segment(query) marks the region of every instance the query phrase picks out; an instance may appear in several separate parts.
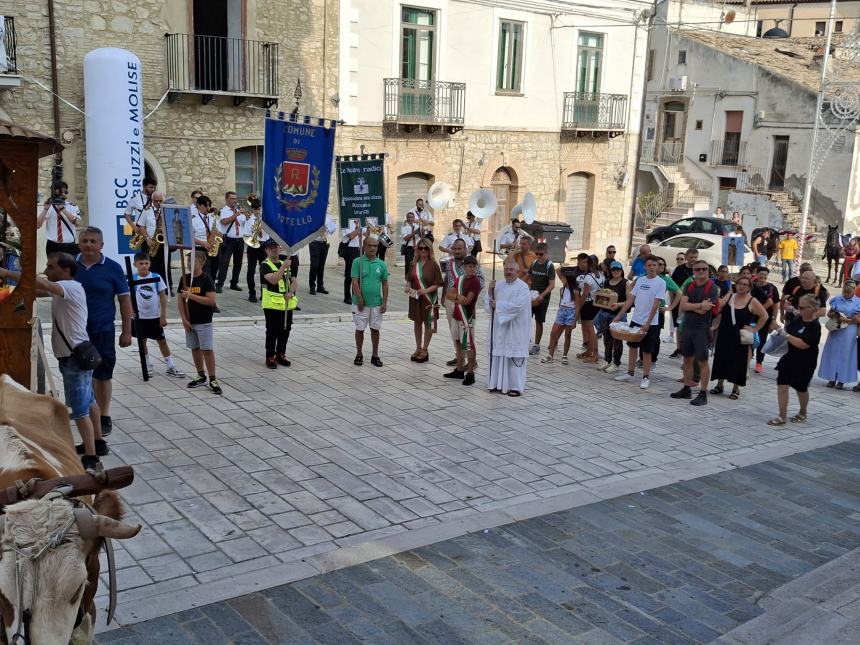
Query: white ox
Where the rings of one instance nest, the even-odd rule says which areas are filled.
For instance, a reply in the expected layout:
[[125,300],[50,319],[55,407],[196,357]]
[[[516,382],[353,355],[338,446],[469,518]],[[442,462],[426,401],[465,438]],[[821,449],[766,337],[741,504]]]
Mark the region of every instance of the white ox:
[[[119,498],[113,490],[103,490],[93,500],[81,498],[95,509],[95,515],[79,508],[76,515],[72,500],[52,493],[41,499],[30,499],[7,506],[0,518],[0,645],[79,645],[92,643],[96,612],[94,600],[98,584],[99,556],[105,537],[130,538],[141,528],[120,522],[122,512]],[[63,476],[85,474],[75,450],[66,407],[51,397],[29,393],[4,374],[0,379],[0,490],[32,478],[47,480]]]

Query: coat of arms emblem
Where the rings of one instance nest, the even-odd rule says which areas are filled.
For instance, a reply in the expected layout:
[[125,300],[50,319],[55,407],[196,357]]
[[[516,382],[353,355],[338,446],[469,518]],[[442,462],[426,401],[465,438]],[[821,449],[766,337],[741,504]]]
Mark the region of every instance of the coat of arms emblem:
[[[316,200],[318,193],[320,169],[304,161],[308,153],[306,149],[288,148],[286,152],[287,159],[277,166],[275,174],[275,190],[278,195],[278,199],[285,208],[292,211],[301,210]],[[306,196],[304,200],[295,200],[297,198]]]

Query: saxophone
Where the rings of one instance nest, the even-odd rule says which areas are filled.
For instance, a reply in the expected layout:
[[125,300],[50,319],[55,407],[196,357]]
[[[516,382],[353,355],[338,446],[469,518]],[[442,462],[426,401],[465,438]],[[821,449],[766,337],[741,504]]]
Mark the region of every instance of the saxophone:
[[152,242],[149,246],[149,252],[150,256],[154,256],[158,254],[161,246],[165,241],[164,234],[159,231],[153,238]]
[[134,233],[134,235],[130,238],[129,243],[129,248],[136,251],[141,247],[143,243],[146,239],[146,235],[139,233]]
[[251,234],[243,238],[246,245],[251,248],[260,248],[260,243],[259,239],[262,231],[262,221],[261,216],[257,215],[252,227]]
[[219,254],[220,247],[223,241],[223,236],[217,228],[217,224],[215,224],[209,234],[207,241],[210,244],[210,248],[208,252],[208,257],[215,257]]

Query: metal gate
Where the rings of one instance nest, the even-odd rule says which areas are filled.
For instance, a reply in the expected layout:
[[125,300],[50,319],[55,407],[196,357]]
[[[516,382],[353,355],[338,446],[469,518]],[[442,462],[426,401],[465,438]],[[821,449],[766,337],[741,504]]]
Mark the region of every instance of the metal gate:
[[590,175],[583,173],[575,173],[567,176],[566,185],[565,218],[573,230],[569,239],[568,248],[572,250],[582,249],[585,239],[585,228],[590,225],[589,200],[589,191]]

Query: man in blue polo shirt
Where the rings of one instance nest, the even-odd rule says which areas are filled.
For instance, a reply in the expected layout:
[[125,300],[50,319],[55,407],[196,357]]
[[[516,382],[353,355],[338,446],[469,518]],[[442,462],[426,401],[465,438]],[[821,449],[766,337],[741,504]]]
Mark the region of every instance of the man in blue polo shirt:
[[[122,329],[119,341],[120,348],[131,346],[131,329],[133,312],[127,279],[120,265],[102,254],[104,244],[102,230],[88,226],[80,236],[79,243],[81,252],[76,259],[79,266],[74,278],[83,285],[86,295],[88,313],[87,332],[90,340],[96,347],[103,361],[93,372],[93,389],[101,414],[101,429],[95,428],[96,439],[101,439],[111,433],[112,427],[110,408],[112,393],[112,376],[116,360],[114,319],[116,312],[114,298],[119,300],[122,323]],[[105,442],[100,442],[99,456],[109,453]]]
[[628,280],[633,280],[646,274],[645,263],[645,259],[651,254],[651,250],[649,244],[644,244],[640,246],[638,255],[632,260],[631,269],[628,275]]

